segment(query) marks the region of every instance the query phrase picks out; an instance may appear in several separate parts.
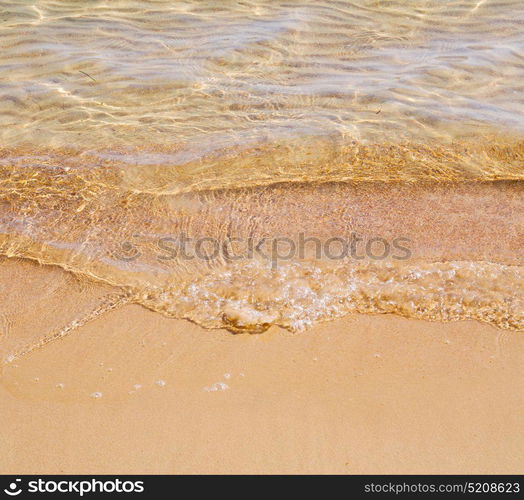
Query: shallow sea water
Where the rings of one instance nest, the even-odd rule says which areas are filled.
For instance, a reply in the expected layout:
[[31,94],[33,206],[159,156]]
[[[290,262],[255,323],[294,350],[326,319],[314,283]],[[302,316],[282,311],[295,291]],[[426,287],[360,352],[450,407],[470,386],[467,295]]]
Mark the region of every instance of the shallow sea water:
[[[0,19],[2,80],[0,84],[1,148],[22,148],[6,153],[8,159],[30,156],[33,160],[59,162],[61,154],[77,153],[90,164],[114,163],[125,172],[125,184],[133,189],[164,193],[190,189],[254,185],[279,180],[425,178],[457,177],[522,178],[521,166],[504,151],[492,152],[489,147],[510,147],[522,162],[522,134],[524,130],[524,6],[519,0],[453,1],[246,1],[14,1],[2,5]],[[391,146],[398,161],[386,166]]]
[[[517,0],[279,1],[13,1],[0,3],[0,252],[6,256],[36,259],[117,286],[125,298],[172,316],[185,317],[209,327],[225,326],[234,331],[262,331],[274,323],[293,329],[353,312],[388,312],[439,320],[477,318],[506,328],[523,329],[523,290],[520,184],[524,178],[524,3]],[[464,187],[493,182],[492,191],[471,187],[478,197],[478,227],[472,223],[470,247],[455,248],[457,236],[442,229],[439,244],[425,240],[422,229],[412,222],[407,239],[422,238],[413,259],[383,261],[292,257],[276,267],[270,259],[152,259],[146,250],[183,234],[222,241],[238,237],[297,237],[286,225],[287,219],[322,238],[348,236],[358,215],[372,212],[377,203],[386,218],[384,186],[421,184],[423,195],[414,195],[422,210],[433,191],[426,186],[451,183]],[[499,250],[475,249],[482,228],[494,238],[509,235]],[[406,202],[392,197],[390,207],[400,217],[416,218],[417,213],[403,210],[413,195],[405,191]],[[401,221],[379,225],[390,240],[401,235]],[[306,196],[320,224],[307,226],[308,211],[299,205]],[[457,199],[448,193],[443,199],[451,215]],[[485,208],[508,216],[482,220]],[[366,197],[347,191],[347,185],[363,187]],[[469,204],[463,219],[472,218],[476,203]],[[314,191],[320,184],[330,184],[327,190]]]

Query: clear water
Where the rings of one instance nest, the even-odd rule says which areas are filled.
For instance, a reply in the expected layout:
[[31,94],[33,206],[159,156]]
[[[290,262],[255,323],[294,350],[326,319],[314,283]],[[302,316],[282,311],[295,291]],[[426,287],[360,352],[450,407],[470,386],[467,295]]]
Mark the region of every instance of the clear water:
[[[275,323],[294,329],[351,312],[392,312],[430,319],[482,319],[507,328],[522,328],[522,193],[524,164],[524,5],[520,0],[274,1],[16,1],[0,2],[0,251],[6,255],[36,259],[119,287],[126,297],[164,313],[234,330],[260,331]],[[292,258],[275,268],[270,259],[161,260],[153,256],[163,238],[177,238],[182,234],[203,238],[296,237],[298,228],[324,238],[347,236],[356,227],[369,237],[386,234],[388,241],[405,234],[417,250],[409,261],[369,261]],[[455,182],[457,194],[430,186]],[[422,187],[395,192],[396,184]]]

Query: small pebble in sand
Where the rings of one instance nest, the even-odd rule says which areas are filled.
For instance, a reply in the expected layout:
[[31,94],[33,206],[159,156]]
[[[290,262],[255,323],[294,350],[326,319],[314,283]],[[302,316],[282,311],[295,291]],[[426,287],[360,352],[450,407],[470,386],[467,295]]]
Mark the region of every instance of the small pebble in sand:
[[66,385],[62,383],[58,383],[56,386],[56,388],[61,389],[63,389],[65,386]]
[[154,383],[160,387],[164,387],[166,384],[167,383],[163,380],[158,380]]
[[102,397],[102,393],[100,392],[95,392],[91,394],[91,397],[97,399],[98,399]]

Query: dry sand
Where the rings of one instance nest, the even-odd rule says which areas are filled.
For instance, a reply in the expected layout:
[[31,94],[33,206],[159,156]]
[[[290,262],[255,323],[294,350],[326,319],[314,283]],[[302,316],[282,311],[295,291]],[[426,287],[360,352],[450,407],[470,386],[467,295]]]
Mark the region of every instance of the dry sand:
[[[384,316],[356,316],[325,323],[297,335],[275,327],[261,335],[235,335],[222,330],[205,330],[187,321],[169,319],[136,305],[126,305],[109,312],[73,331],[70,335],[3,365],[0,386],[0,473],[377,473],[523,473],[524,456],[523,394],[524,370],[524,335],[473,322],[441,324]],[[60,269],[5,258],[0,265],[2,356],[15,346],[34,341],[58,324],[110,291],[107,287],[82,282]]]

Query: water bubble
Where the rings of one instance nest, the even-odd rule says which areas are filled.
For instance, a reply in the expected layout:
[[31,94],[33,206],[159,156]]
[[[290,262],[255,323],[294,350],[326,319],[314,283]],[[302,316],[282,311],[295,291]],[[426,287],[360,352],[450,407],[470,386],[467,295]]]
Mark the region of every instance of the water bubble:
[[223,382],[217,382],[208,387],[204,387],[205,392],[210,392],[221,391],[229,389],[229,386]]

